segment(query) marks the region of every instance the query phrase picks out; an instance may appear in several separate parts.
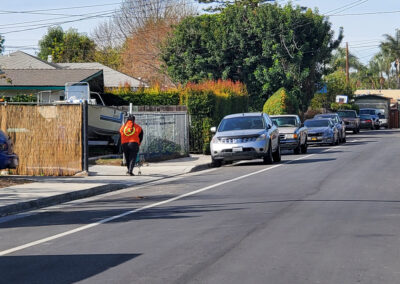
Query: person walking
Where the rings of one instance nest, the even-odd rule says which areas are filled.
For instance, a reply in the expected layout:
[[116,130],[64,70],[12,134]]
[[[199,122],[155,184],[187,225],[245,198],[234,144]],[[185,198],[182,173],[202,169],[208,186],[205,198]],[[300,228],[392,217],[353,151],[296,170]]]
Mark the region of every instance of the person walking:
[[133,171],[140,145],[143,139],[143,130],[139,125],[135,123],[135,115],[129,115],[127,120],[125,124],[120,128],[121,142],[123,152],[125,156],[127,168],[128,169],[127,174],[133,176]]

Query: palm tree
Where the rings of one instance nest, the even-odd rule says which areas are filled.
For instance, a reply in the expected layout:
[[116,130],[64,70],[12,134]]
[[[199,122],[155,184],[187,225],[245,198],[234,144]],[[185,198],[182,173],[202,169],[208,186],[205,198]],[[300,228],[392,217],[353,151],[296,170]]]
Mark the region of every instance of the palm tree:
[[[330,62],[331,67],[335,70],[337,70],[340,68],[344,70],[345,70],[346,66],[346,50],[345,48],[341,48],[339,47],[333,54],[332,58]],[[349,68],[352,68],[357,70],[358,71],[363,70],[361,69],[365,68],[364,66],[354,54],[349,53]]]
[[385,39],[385,41],[381,42],[380,46],[384,54],[391,57],[392,62],[395,61],[396,71],[397,88],[399,88],[400,90],[400,79],[399,75],[400,65],[399,67],[400,59],[400,30],[398,29],[397,28],[394,36],[387,34],[384,35]]

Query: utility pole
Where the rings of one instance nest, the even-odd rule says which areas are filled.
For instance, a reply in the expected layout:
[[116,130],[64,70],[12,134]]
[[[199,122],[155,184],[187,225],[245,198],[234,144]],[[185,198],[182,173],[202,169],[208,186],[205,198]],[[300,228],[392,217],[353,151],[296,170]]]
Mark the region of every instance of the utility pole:
[[349,57],[348,42],[346,42],[346,83],[348,86],[349,82]]

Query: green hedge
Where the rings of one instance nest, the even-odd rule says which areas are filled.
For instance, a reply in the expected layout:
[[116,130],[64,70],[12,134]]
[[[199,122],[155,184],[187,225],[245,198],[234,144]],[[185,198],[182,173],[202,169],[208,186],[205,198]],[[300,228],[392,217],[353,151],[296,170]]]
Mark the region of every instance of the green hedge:
[[334,102],[336,103],[331,103],[330,108],[332,111],[345,110],[356,110],[358,113],[359,109],[359,106],[355,104],[341,104]]
[[299,107],[298,102],[296,98],[290,94],[289,94],[285,88],[281,88],[273,94],[265,103],[263,107],[263,112],[268,114],[270,115],[293,114],[297,114],[299,111]]
[[248,110],[248,96],[246,96],[235,94],[229,94],[226,96],[221,96],[209,90],[186,90],[181,98],[181,103],[188,107],[188,111],[191,117],[190,134],[190,146],[191,152],[209,154],[210,150],[209,146],[213,134],[210,132],[210,128],[214,126],[218,126],[223,117],[229,114],[245,112]]
[[131,103],[136,106],[149,105],[179,105],[180,99],[180,95],[177,90],[171,91],[163,91],[155,89],[141,89],[135,92],[129,92],[113,93],[118,94],[121,98],[129,103]]

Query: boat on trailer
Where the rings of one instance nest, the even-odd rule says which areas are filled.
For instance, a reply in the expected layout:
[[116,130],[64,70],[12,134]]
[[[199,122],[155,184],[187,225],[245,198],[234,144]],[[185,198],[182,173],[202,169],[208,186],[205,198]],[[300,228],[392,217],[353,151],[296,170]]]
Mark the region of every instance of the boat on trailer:
[[97,144],[93,141],[103,141],[103,143],[97,143],[98,145],[105,144],[105,141],[113,141],[116,145],[119,138],[119,130],[124,121],[125,112],[115,107],[110,106],[106,106],[100,94],[94,92],[90,92],[89,84],[85,82],[81,82],[77,83],[67,83],[65,86],[65,103],[82,103],[87,100],[88,104],[88,137],[92,144]]

